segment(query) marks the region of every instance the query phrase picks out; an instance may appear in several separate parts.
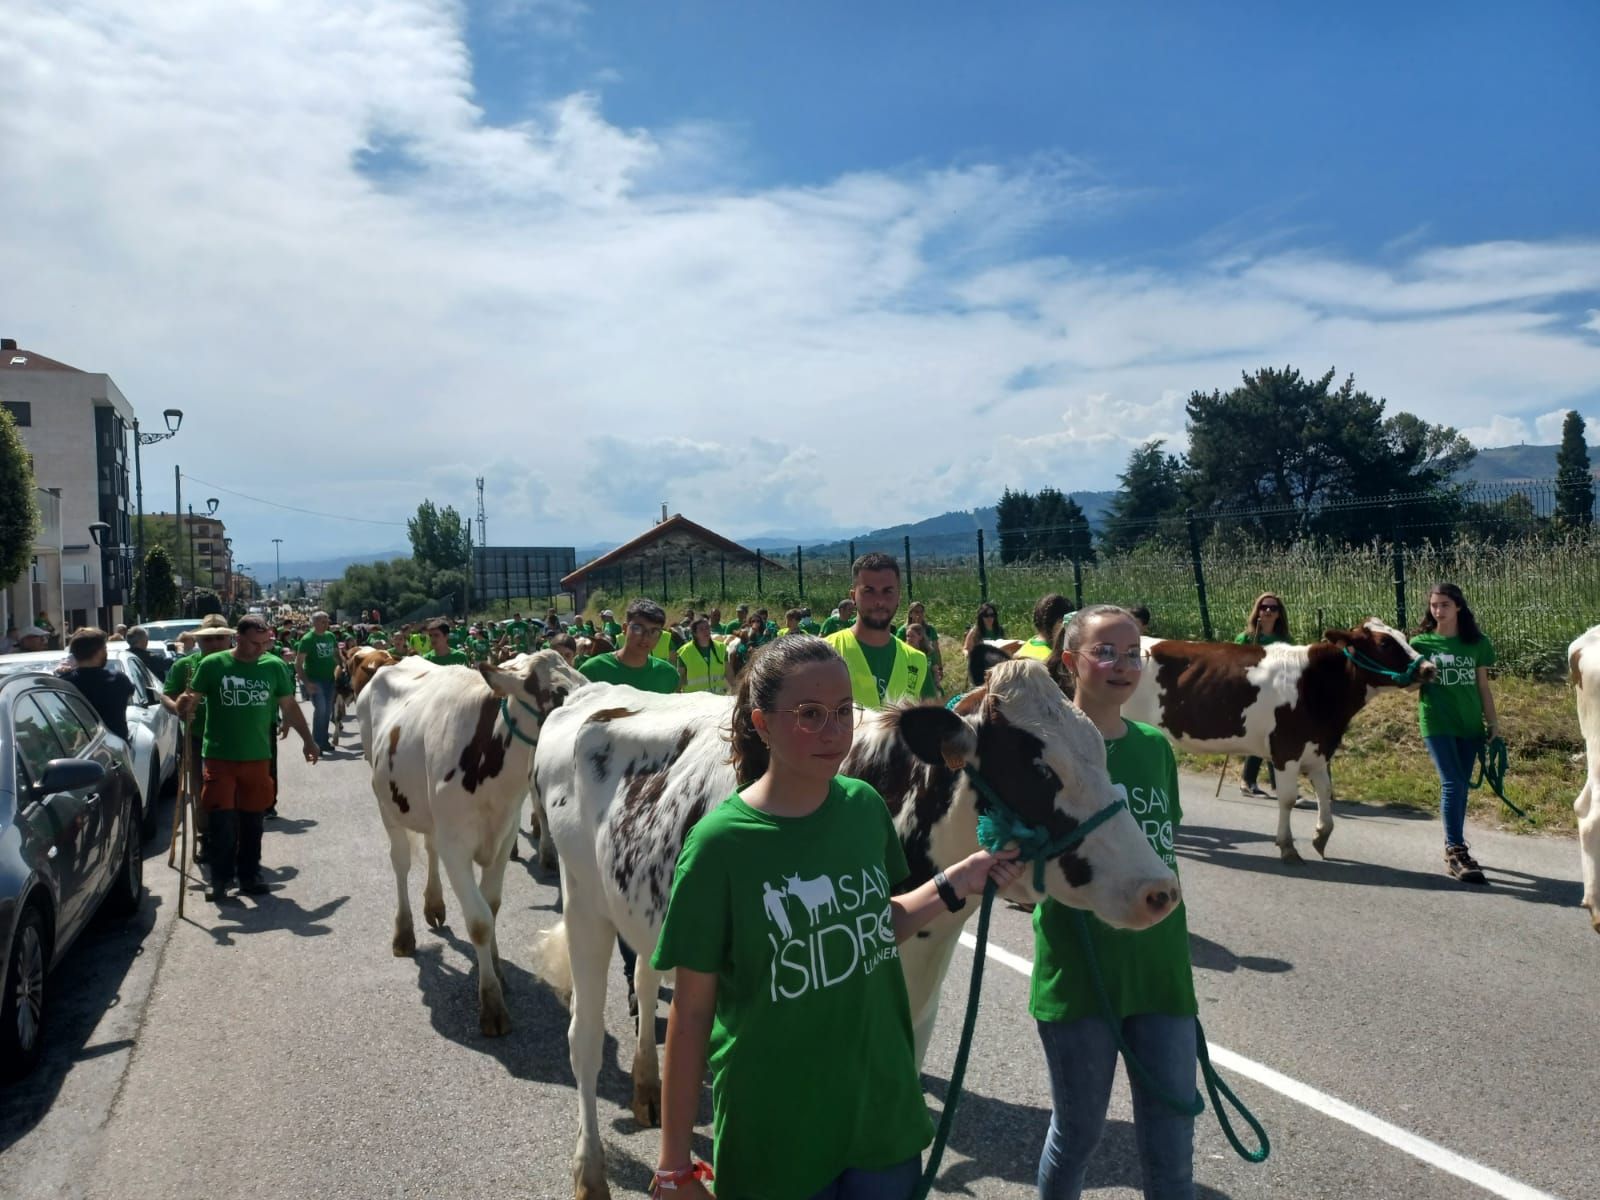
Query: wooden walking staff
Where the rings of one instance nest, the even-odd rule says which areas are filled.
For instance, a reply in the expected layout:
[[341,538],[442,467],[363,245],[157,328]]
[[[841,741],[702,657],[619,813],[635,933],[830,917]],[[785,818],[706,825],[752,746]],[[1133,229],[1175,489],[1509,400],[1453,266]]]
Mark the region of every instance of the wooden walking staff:
[[1220,797],[1221,788],[1226,778],[1229,762],[1229,756],[1225,754],[1222,765],[1216,789],[1214,793],[1214,797]]
[[190,733],[190,721],[183,721],[181,730],[182,744],[178,795],[175,803],[172,829],[169,843],[168,866],[177,869],[180,875],[177,909],[177,915],[181,919],[184,913],[192,845],[192,835],[197,799],[194,793],[194,749]]

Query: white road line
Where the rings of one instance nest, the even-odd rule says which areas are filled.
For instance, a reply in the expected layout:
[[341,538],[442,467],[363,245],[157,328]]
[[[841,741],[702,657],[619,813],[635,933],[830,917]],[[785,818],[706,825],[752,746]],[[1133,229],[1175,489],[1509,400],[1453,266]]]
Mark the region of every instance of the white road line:
[[[1560,1200],[1554,1195],[1538,1190],[1399,1127],[1335,1097],[1216,1044],[1208,1041],[1211,1058],[1218,1067],[1243,1075],[1295,1101],[1346,1124],[1428,1164],[1464,1180],[1504,1200]],[[1031,976],[1032,962],[995,944],[991,939],[986,956],[1025,976]],[[962,932],[959,941],[970,949],[976,949],[976,939],[971,933]]]

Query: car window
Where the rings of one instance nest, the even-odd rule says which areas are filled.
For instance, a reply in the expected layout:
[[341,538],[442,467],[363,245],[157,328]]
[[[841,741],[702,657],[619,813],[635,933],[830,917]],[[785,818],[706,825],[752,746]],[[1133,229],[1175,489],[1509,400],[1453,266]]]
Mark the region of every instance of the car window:
[[90,733],[91,737],[98,732],[102,723],[98,715],[90,704],[80,695],[75,694],[64,698]]
[[31,695],[25,695],[17,699],[13,717],[17,754],[31,780],[36,783],[42,776],[50,760],[64,756],[60,743],[43,713],[35,703]]
[[107,667],[113,671],[121,671],[133,684],[134,692],[130,700],[131,704],[144,705],[148,700],[148,694],[152,687],[151,678],[143,663],[135,657],[131,655],[108,660]]
[[98,730],[98,719],[87,725],[77,714],[64,696],[51,692],[39,692],[34,696],[60,741],[67,756],[76,757],[85,749]]

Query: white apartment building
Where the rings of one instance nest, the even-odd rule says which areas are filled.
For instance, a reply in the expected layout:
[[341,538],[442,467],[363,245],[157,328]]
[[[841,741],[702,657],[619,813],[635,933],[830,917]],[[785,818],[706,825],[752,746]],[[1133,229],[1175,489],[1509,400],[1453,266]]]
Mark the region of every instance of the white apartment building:
[[[85,624],[120,623],[128,596],[132,563],[129,426],[135,414],[109,375],[79,369],[19,347],[14,339],[0,339],[0,402],[12,415],[32,460],[36,484],[52,495],[56,553],[60,566],[59,597],[48,588],[30,601],[29,620],[42,611],[60,632]],[[102,521],[111,528],[104,547],[95,546],[89,526]],[[9,607],[15,587],[5,589]]]

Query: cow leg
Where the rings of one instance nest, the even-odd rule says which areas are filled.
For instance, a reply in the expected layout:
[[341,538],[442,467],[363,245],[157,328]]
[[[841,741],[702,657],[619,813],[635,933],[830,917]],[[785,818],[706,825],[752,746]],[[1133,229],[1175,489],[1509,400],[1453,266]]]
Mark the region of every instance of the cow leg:
[[927,1052],[938,1013],[942,983],[948,971],[958,940],[961,924],[950,928],[932,928],[926,937],[916,935],[900,945],[900,960],[905,979],[913,1026],[915,1059],[920,1069]]
[[1325,850],[1332,833],[1334,825],[1332,807],[1333,798],[1330,767],[1327,761],[1319,759],[1309,764],[1307,770],[1317,794],[1318,818],[1312,846],[1321,857],[1326,857]]
[[491,928],[491,953],[496,973],[503,989],[506,981],[503,963],[498,952],[497,931],[497,920],[502,900],[504,877],[509,861],[509,853],[517,835],[514,823],[491,863],[483,869],[480,884],[480,890],[494,918]]
[[580,1101],[580,1135],[573,1163],[576,1200],[610,1200],[597,1108],[597,1087],[604,1046],[604,1010],[607,982],[617,930],[607,916],[584,905],[576,905],[564,914],[572,987],[569,1050]]
[[424,835],[428,869],[426,882],[423,895],[425,919],[430,928],[442,928],[446,921],[446,914],[439,865],[439,858],[434,835],[430,833]]
[[660,975],[650,966],[646,955],[641,953],[635,968],[635,988],[638,999],[637,1046],[633,1067],[634,1092],[631,1107],[636,1120],[646,1128],[660,1123],[662,1087],[656,1040],[656,1015],[659,997]]
[[413,916],[408,895],[408,878],[411,855],[409,836],[405,829],[395,826],[385,826],[390,842],[390,855],[395,874],[398,898],[398,903],[392,947],[395,956],[410,956],[416,948]]
[[1303,861],[1294,846],[1290,822],[1291,814],[1298,796],[1299,764],[1295,762],[1280,766],[1275,764],[1276,786],[1279,808],[1278,830],[1275,840],[1283,862],[1298,864]]
[[486,1036],[502,1036],[510,1032],[511,1023],[493,956],[494,915],[475,878],[470,853],[460,846],[447,844],[440,857],[466,921],[468,934],[477,954],[480,1013],[480,1030]]
[[542,802],[535,791],[532,801],[534,820],[538,834],[538,860],[541,868],[550,871],[556,871],[558,867],[558,856],[556,846],[550,830],[550,824]]
[[1581,863],[1584,884],[1583,905],[1589,910],[1592,926],[1600,934],[1600,781],[1592,774],[1580,792],[1574,806],[1578,821]]

